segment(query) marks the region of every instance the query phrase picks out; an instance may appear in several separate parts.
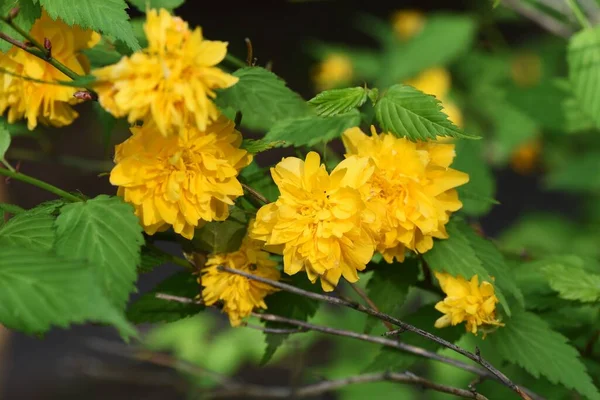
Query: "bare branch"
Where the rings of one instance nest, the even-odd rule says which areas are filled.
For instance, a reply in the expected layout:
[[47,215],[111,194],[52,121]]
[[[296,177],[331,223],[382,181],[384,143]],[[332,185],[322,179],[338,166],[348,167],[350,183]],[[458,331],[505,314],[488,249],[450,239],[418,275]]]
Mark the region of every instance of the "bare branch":
[[[380,311],[378,307],[376,305],[368,296],[365,291],[364,291],[357,285],[353,283],[350,283],[351,288],[364,300],[369,307],[376,311]],[[389,331],[390,331],[394,330],[394,326],[390,323],[386,321],[382,321],[382,322],[386,327]]]
[[480,356],[466,350],[442,338],[409,324],[389,315],[365,307],[358,303],[351,302],[327,295],[310,292],[295,287],[291,285],[261,277],[238,270],[222,266],[218,266],[219,270],[243,276],[249,279],[264,283],[283,290],[317,300],[326,302],[351,308],[363,313],[373,316],[383,321],[386,321],[406,330],[417,334],[454,351],[476,362],[489,371],[496,379],[509,388],[517,393],[523,399],[529,400],[532,398],[515,384],[505,375]]
[[533,7],[528,5],[522,0],[502,0],[502,4],[529,19],[536,23],[548,31],[556,35],[564,38],[568,38],[573,34],[573,30],[566,25],[552,17]]

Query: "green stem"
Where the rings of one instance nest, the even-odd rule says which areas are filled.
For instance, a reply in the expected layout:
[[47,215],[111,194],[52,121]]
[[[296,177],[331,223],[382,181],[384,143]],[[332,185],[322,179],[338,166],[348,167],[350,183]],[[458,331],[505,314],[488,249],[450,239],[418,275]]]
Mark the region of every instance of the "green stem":
[[589,29],[592,27],[590,23],[587,19],[585,15],[579,6],[576,0],[565,0],[567,4],[573,13],[580,24],[584,29]]
[[45,182],[24,174],[15,171],[11,171],[7,169],[0,169],[0,174],[7,177],[30,184],[37,187],[52,193],[64,199],[72,202],[76,202],[83,201],[83,199]]
[[2,73],[16,77],[24,80],[42,84],[53,85],[63,86],[76,87],[82,87],[79,85],[73,85],[73,83],[68,81],[47,81],[18,74],[8,70],[0,66],[0,73]]
[[7,162],[5,158],[1,158],[0,161],[9,171],[14,172],[15,172],[15,169]]
[[247,67],[248,65],[244,62],[238,58],[228,53],[227,53],[225,57],[225,61],[227,61],[233,65],[234,65],[240,68]]
[[94,160],[65,155],[52,155],[19,148],[10,148],[7,153],[7,158],[17,160],[21,160],[44,163],[57,163],[69,167],[78,169],[82,171],[91,172],[101,172],[110,171],[115,165],[110,161]]

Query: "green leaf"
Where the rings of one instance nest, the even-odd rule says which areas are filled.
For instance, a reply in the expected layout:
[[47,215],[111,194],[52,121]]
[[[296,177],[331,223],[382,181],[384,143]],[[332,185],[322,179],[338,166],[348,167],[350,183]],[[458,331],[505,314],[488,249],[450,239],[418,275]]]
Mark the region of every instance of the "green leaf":
[[14,204],[4,203],[0,203],[0,209],[3,213],[7,213],[15,215],[25,212],[26,212],[26,210]]
[[[404,303],[410,286],[416,283],[419,271],[419,262],[417,258],[407,259],[402,263],[387,264],[386,262],[379,263],[373,272],[373,274],[366,286],[368,296],[382,313],[392,314],[396,308]],[[365,327],[365,333],[370,333],[379,320],[373,317],[368,317]]]
[[594,261],[595,268],[586,269],[584,266],[584,260],[579,257],[563,257],[553,260],[549,260],[541,270],[548,280],[550,287],[554,290],[558,292],[560,297],[567,300],[575,300],[583,302],[594,302],[600,300],[600,275],[592,273],[594,270],[598,271],[598,264]]
[[240,176],[244,182],[267,198],[270,202],[274,202],[279,196],[279,191],[272,178],[269,168],[258,167],[258,163],[254,162],[242,170]]
[[511,292],[518,300],[523,301],[522,296],[512,279],[501,255],[493,245],[486,240],[478,236],[464,221],[452,220],[446,226],[449,238],[440,240],[436,239],[432,249],[422,255],[432,270],[442,272],[446,272],[454,276],[460,275],[468,280],[475,275],[479,276],[479,281],[493,282],[495,287],[495,293],[507,314],[511,314],[510,308],[504,294],[504,290]]
[[313,146],[319,143],[326,143],[339,137],[347,129],[360,125],[360,114],[357,110],[353,110],[347,113],[328,117],[311,116],[298,119],[290,119],[279,122],[274,125],[265,136],[264,140],[269,141],[281,141],[285,142],[285,146]]
[[[36,19],[40,18],[41,14],[41,8],[37,1],[27,0],[4,0],[0,2],[0,15],[4,16],[8,16],[11,10],[16,7],[19,7],[19,13],[13,20],[15,25],[27,32],[29,32]],[[7,34],[9,36],[18,40],[22,40],[22,37],[6,23],[2,22],[0,25],[0,32]],[[13,46],[4,40],[0,40],[0,51],[5,53]]]
[[117,311],[103,295],[89,266],[81,261],[73,260],[40,250],[30,249],[17,246],[3,246],[0,255],[0,285],[3,289],[0,293],[0,323],[11,329],[15,329],[29,334],[46,332],[51,326],[66,328],[71,324],[92,321],[114,324],[124,336],[135,335],[135,330],[127,322],[121,313]]
[[[297,320],[306,321],[316,313],[320,303],[316,300],[296,295],[285,291],[281,291],[266,297],[265,301],[267,305],[267,312],[273,314]],[[261,362],[262,365],[266,364],[272,357],[276,351],[289,335],[287,334],[277,334],[265,333],[267,346]],[[287,282],[294,286],[312,292],[317,292],[318,285],[312,284],[303,274],[297,274],[290,277],[291,282]],[[290,325],[269,321],[265,321],[265,327],[277,329],[289,329]]]
[[263,139],[257,139],[259,140],[251,139],[244,139],[242,143],[241,148],[245,149],[250,153],[255,154],[272,149],[273,148],[282,146],[286,142],[280,141],[271,141]]
[[376,117],[382,129],[391,132],[400,137],[406,137],[411,140],[427,140],[434,139],[438,136],[446,136],[460,138],[475,138],[465,134],[449,120],[446,114],[442,112],[441,102],[432,95],[428,95],[410,86],[398,84],[391,87],[379,100],[375,106]]
[[546,184],[548,188],[556,190],[562,190],[572,192],[592,193],[600,191],[600,152],[588,151],[578,157],[570,159],[568,163],[560,168],[557,168],[546,176]]
[[469,175],[469,183],[458,188],[459,197],[463,204],[461,211],[470,216],[481,216],[488,213],[494,204],[499,204],[494,199],[496,188],[494,177],[490,168],[483,158],[483,145],[482,141],[469,141],[461,140],[456,143],[456,157],[452,165],[453,168],[466,173]]
[[128,2],[142,12],[146,12],[147,9],[158,9],[163,8],[171,11],[172,10],[182,5],[185,0],[127,0]]
[[55,237],[54,222],[55,218],[48,214],[26,211],[16,215],[0,228],[0,249],[4,246],[11,246],[27,248],[35,250],[50,250],[54,243]]
[[121,59],[122,55],[116,50],[114,45],[108,41],[106,37],[102,37],[101,41],[96,45],[92,48],[83,50],[83,52],[88,59],[90,63],[93,68],[97,68],[109,65],[115,64]]
[[437,14],[429,17],[420,33],[411,40],[402,44],[398,43],[387,51],[377,87],[385,87],[412,77],[424,69],[436,66],[444,66],[454,60],[469,49],[476,31],[475,21],[470,17],[462,15]]
[[590,399],[600,399],[598,392],[579,357],[579,352],[572,346],[568,344],[568,339],[559,333],[552,330],[546,322],[535,314],[521,309],[514,309],[512,318],[504,322],[505,326],[499,329],[492,335],[488,336],[489,343],[503,358],[507,362],[519,365],[536,378],[542,375],[553,383],[559,383],[568,388],[573,389]]
[[69,86],[80,87],[91,87],[94,82],[96,81],[96,77],[93,75],[82,75],[75,78],[77,79],[66,81],[66,82]]
[[230,109],[241,112],[243,116],[241,125],[249,129],[256,130],[269,130],[276,122],[290,118],[298,118],[310,115],[310,109],[308,105],[299,95],[288,88],[284,81],[271,72],[261,67],[245,67],[236,71],[233,75],[239,78],[238,82],[230,88],[218,91],[215,102],[222,109]]
[[367,99],[367,89],[362,87],[354,87],[356,88],[335,89],[322,92],[309,101],[309,104],[315,107],[315,110],[318,115],[324,117],[331,116],[348,112],[363,105]]
[[248,218],[245,212],[241,209],[237,207],[232,207],[228,218],[224,221],[219,222],[215,221],[207,223],[200,228],[196,230],[192,242],[193,248],[198,251],[215,254],[232,252],[239,249],[247,230]]
[[6,152],[10,146],[11,140],[11,136],[7,126],[3,124],[0,124],[0,160],[4,160]]
[[563,106],[563,102],[567,99],[570,94],[569,90],[560,83],[552,81],[545,81],[534,87],[523,88],[517,87],[513,87],[508,90],[506,97],[507,101],[522,112],[526,114],[544,128],[548,130],[557,131],[561,131],[567,124]]
[[600,126],[600,93],[597,88],[600,87],[600,25],[590,29],[586,29],[572,36],[569,43],[567,56],[569,68],[569,79],[572,85],[573,92],[585,114],[594,119],[596,126]]
[[142,273],[146,273],[150,272],[156,268],[167,263],[171,261],[171,258],[166,254],[159,251],[153,247],[143,246],[141,250],[141,258],[140,263],[138,267],[138,272]]
[[139,44],[133,33],[126,10],[128,7],[124,0],[105,0],[101,1],[93,0],[79,0],[75,2],[68,0],[39,0],[40,5],[47,11],[51,18],[56,19],[60,19],[69,25],[78,25],[85,29],[91,29],[112,36],[116,39],[122,40],[130,48],[134,51],[140,50]]
[[199,295],[200,291],[200,287],[195,276],[188,271],[181,271],[171,276],[159,284],[153,289],[142,296],[129,307],[127,311],[127,316],[130,321],[137,324],[144,323],[149,323],[172,322],[197,314],[206,308],[202,305],[196,304],[187,304],[161,299],[156,297],[156,293],[160,293],[192,299]]
[[120,309],[124,308],[130,294],[135,288],[134,284],[137,277],[136,268],[140,262],[140,249],[144,241],[141,225],[133,212],[132,206],[124,202],[121,198],[101,195],[93,199],[83,202],[74,203],[63,206],[55,224],[57,231],[56,250],[58,254],[73,259],[86,260],[92,265],[102,288],[113,303]]

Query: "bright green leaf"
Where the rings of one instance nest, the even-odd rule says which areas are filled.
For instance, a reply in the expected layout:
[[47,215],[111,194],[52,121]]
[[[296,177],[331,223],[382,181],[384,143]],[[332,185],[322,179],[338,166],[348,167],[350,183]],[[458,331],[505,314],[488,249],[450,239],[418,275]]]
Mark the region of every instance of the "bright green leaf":
[[446,114],[442,112],[441,102],[432,95],[428,95],[410,86],[398,84],[391,87],[379,100],[375,106],[376,117],[382,129],[391,132],[400,137],[406,137],[411,140],[429,140],[434,139],[438,136],[445,136],[461,138],[475,138],[465,134],[449,120]]
[[591,263],[594,267],[586,269],[584,265],[584,259],[574,256],[572,257],[562,257],[555,259],[549,259],[541,269],[552,289],[558,292],[560,297],[567,300],[575,300],[583,302],[594,302],[600,300],[600,275],[593,273],[597,269],[598,265],[595,261]]
[[572,85],[573,92],[585,114],[593,118],[597,126],[600,126],[600,93],[597,88],[600,87],[600,25],[590,29],[585,29],[571,37],[569,44],[568,50],[569,78]]
[[101,195],[91,200],[65,205],[55,223],[57,231],[56,249],[58,254],[73,259],[86,260],[92,265],[102,288],[113,303],[120,309],[124,307],[130,293],[135,289],[136,269],[140,262],[140,249],[144,241],[142,234],[142,229],[138,219],[134,214],[132,206],[124,202],[121,198]]
[[275,124],[266,135],[264,140],[269,141],[284,141],[286,146],[313,146],[319,143],[326,143],[339,137],[347,129],[360,125],[360,114],[357,110],[353,110],[347,113],[328,117],[311,116],[298,119],[291,119],[282,121]]
[[57,19],[59,18],[69,25],[78,25],[85,29],[91,29],[112,36],[116,39],[122,40],[130,48],[134,51],[140,50],[140,46],[133,33],[126,10],[128,7],[124,0],[78,0],[74,2],[71,0],[39,0],[40,4],[48,13],[52,18]]
[[2,124],[0,124],[0,160],[3,160],[5,156],[6,152],[10,146],[11,140],[11,136],[9,131],[6,125]]
[[600,153],[592,151],[588,151],[579,157],[571,159],[568,164],[556,169],[548,174],[546,181],[547,187],[551,189],[558,190],[587,193],[600,191]]
[[106,37],[102,37],[101,41],[96,45],[92,48],[83,50],[83,54],[87,57],[92,67],[95,68],[101,67],[117,63],[121,59],[122,55],[116,50],[114,45],[108,41]]
[[486,342],[498,352],[506,362],[517,364],[537,378],[542,375],[549,379],[552,383],[559,383],[584,395],[590,399],[600,399],[598,392],[579,357],[579,353],[576,348],[568,344],[568,339],[559,333],[552,330],[548,324],[536,314],[519,309],[515,309],[511,318],[505,321],[505,326],[500,328],[493,334],[486,337]]
[[563,104],[570,94],[569,90],[565,90],[564,85],[551,81],[545,81],[534,87],[523,88],[517,87],[513,87],[508,90],[506,98],[508,102],[534,120],[541,126],[546,129],[556,131],[560,131],[566,126],[566,117],[564,112]]
[[237,207],[232,207],[228,218],[224,221],[215,221],[207,223],[196,231],[192,240],[192,244],[195,250],[215,254],[232,252],[238,250],[247,231],[248,218],[245,212],[241,209]]
[[286,142],[280,141],[270,141],[263,139],[257,139],[259,140],[251,139],[244,139],[242,143],[241,148],[245,149],[250,153],[255,154],[272,149],[273,148],[282,146]]
[[189,271],[182,271],[173,275],[160,283],[153,289],[142,296],[129,307],[127,311],[127,316],[130,321],[137,324],[147,323],[171,322],[197,314],[204,309],[204,305],[194,304],[188,304],[165,300],[156,297],[156,293],[161,293],[185,298],[194,299],[199,294],[201,289],[196,277]]
[[309,104],[315,107],[315,110],[318,115],[324,117],[331,116],[348,112],[363,105],[367,99],[367,89],[362,87],[357,87],[353,88],[339,89],[328,90],[320,93],[309,101]]
[[37,250],[50,250],[54,243],[55,237],[54,222],[54,218],[48,214],[26,211],[16,215],[0,228],[0,249],[4,246],[11,246],[27,248]]
[[168,10],[172,10],[182,5],[185,0],[127,0],[128,2],[142,12],[146,12],[147,9],[158,9],[163,8]]
[[0,285],[3,289],[0,293],[0,323],[9,328],[18,330],[29,334],[46,332],[52,325],[65,328],[72,324],[92,321],[113,324],[126,336],[135,335],[135,331],[127,322],[121,313],[117,311],[103,295],[89,266],[80,261],[67,259],[45,251],[30,249],[19,246],[3,246],[0,255]]
[[230,88],[218,91],[215,102],[222,109],[230,109],[242,112],[242,121],[241,125],[254,130],[269,130],[276,122],[290,118],[298,118],[310,115],[311,111],[307,103],[296,93],[287,87],[284,81],[270,71],[260,67],[246,67],[236,71],[233,75],[239,78],[238,82]]
[[[19,7],[19,13],[13,20],[15,25],[27,32],[29,32],[36,19],[40,18],[41,14],[41,8],[37,1],[27,0],[4,0],[0,2],[0,15],[4,16],[8,16],[11,10],[16,7]],[[0,26],[0,31],[17,40],[23,40],[23,38],[13,29],[5,23],[1,21]],[[13,46],[5,40],[0,40],[0,51],[6,52]]]
[[0,203],[0,209],[3,213],[7,213],[15,215],[25,212],[26,212],[26,210],[14,204],[4,203]]

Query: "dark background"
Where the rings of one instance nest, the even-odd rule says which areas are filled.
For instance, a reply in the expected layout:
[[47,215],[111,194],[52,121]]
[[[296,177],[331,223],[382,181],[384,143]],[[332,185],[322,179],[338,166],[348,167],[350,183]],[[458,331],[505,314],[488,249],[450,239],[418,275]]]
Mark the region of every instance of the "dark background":
[[[205,38],[228,41],[230,52],[243,60],[246,54],[245,37],[250,37],[260,66],[272,61],[274,72],[285,79],[290,87],[309,99],[314,94],[309,73],[315,62],[306,53],[306,43],[310,39],[364,46],[377,46],[374,41],[354,28],[353,21],[361,12],[387,18],[397,9],[415,8],[425,11],[439,10],[452,11],[479,10],[482,19],[491,12],[490,2],[478,0],[468,1],[313,1],[211,2],[207,4],[198,0],[190,0],[175,12],[188,21],[191,26],[201,25]],[[92,326],[80,326],[65,330],[54,330],[41,339],[12,333],[3,363],[4,375],[0,384],[2,399],[160,399],[183,398],[160,384],[160,377],[165,371],[91,352],[85,342],[91,337],[117,338],[112,329]],[[551,198],[538,190],[538,177],[523,177],[508,170],[496,171],[498,182],[497,199],[502,203],[481,221],[486,234],[494,235],[513,221],[524,211],[533,209],[568,210],[573,202],[555,193]],[[21,171],[70,191],[78,190],[91,197],[101,193],[115,193],[107,178],[51,163],[22,161]],[[77,107],[83,116],[57,137],[57,132],[48,131],[56,145],[53,151],[57,154],[75,155],[96,160],[108,160],[97,137],[99,128],[90,125],[90,103]],[[8,188],[10,200],[24,207],[30,207],[53,198],[50,194],[18,182],[11,182]],[[524,21],[522,25],[498,26],[512,45],[542,32],[530,22]],[[153,273],[140,277],[139,288],[142,293],[164,277],[174,271],[174,267],[166,266]],[[125,376],[141,368],[150,373],[158,373],[157,378],[140,385],[118,382]],[[274,382],[283,372],[276,369],[254,374],[254,381]],[[18,138],[13,147],[35,149],[39,146],[29,138]],[[276,153],[269,156],[275,161],[282,155]],[[132,16],[141,15],[133,10]]]

